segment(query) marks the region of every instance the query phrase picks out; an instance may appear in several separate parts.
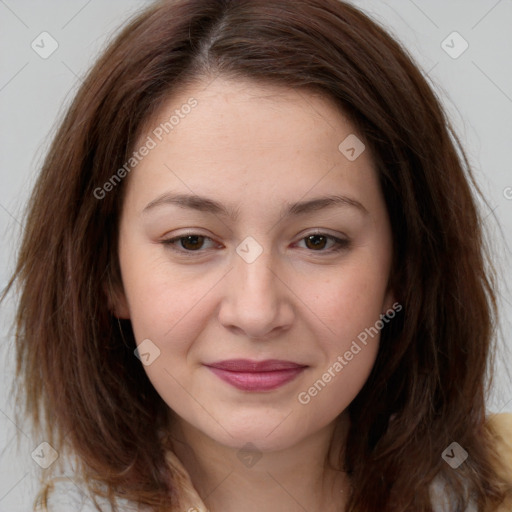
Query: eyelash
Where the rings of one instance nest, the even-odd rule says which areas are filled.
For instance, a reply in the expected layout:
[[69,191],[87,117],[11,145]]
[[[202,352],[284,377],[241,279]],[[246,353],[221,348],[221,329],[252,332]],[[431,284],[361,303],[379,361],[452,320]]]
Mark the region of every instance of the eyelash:
[[[192,257],[203,254],[205,250],[199,249],[194,251],[185,249],[178,249],[175,243],[188,237],[200,237],[206,240],[212,240],[211,238],[194,232],[186,233],[179,236],[164,240],[160,242],[173,251],[189,257]],[[340,252],[349,248],[350,244],[350,241],[346,239],[341,239],[337,237],[323,233],[318,232],[316,233],[311,233],[301,238],[299,242],[303,241],[310,237],[319,236],[335,242],[335,244],[332,248],[325,250],[309,250],[309,252],[322,254],[331,254]]]

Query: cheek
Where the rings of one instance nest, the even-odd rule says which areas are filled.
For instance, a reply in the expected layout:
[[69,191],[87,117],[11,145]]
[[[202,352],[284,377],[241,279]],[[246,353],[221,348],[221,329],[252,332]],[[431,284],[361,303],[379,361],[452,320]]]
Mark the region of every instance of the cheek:
[[199,280],[187,278],[187,270],[177,271],[171,267],[159,249],[149,245],[145,247],[137,244],[127,244],[120,247],[120,263],[124,289],[129,308],[130,318],[135,337],[138,343],[145,339],[150,339],[158,346],[164,346],[166,340],[173,340],[169,348],[178,352],[186,341],[182,335],[183,326],[195,326],[197,322],[191,324],[190,319],[201,311],[201,302],[208,279]]
[[[339,351],[329,364],[309,379],[305,385],[296,396],[298,413],[305,419],[306,427],[313,430],[320,425],[325,425],[331,422],[350,405],[364,385],[374,365],[378,349],[378,342],[376,338],[372,343],[365,346],[359,343],[358,349],[352,345],[345,351]],[[347,352],[352,354],[351,359],[347,359]]]
[[311,280],[309,289],[315,291],[310,295],[314,298],[311,308],[324,325],[329,328],[330,337],[334,347],[340,349],[366,329],[374,325],[384,311],[383,306],[386,294],[387,276],[386,272],[375,266],[371,260],[361,257],[342,266],[332,272],[328,280]]
[[342,272],[338,278],[318,286],[316,295],[315,312],[321,313],[321,322],[329,328],[329,336],[319,338],[324,356],[321,362],[307,378],[297,396],[298,407],[313,424],[325,424],[332,420],[352,402],[364,385],[375,363],[378,351],[382,322],[380,321],[386,282],[378,273],[373,273],[367,268],[358,268],[354,265],[350,272]]
[[314,289],[314,304],[312,308],[324,326],[328,327],[328,337],[322,337],[322,350],[325,356],[321,364],[316,368],[301,391],[297,398],[302,407],[310,408],[308,415],[326,420],[331,419],[335,411],[343,411],[356,396],[366,381],[374,365],[378,350],[382,323],[379,318],[383,310],[383,305],[387,282],[385,269],[375,264],[375,259],[369,255],[365,258],[363,254],[332,273],[328,281],[318,281]]
[[175,353],[184,351],[192,341],[199,333],[206,313],[205,309],[207,302],[204,297],[205,289],[204,283],[195,282],[183,287],[177,282],[168,282],[158,279],[156,274],[148,274],[146,279],[142,279],[138,284],[134,282],[129,297],[131,321],[135,336],[137,341],[147,338],[151,339],[159,346]]

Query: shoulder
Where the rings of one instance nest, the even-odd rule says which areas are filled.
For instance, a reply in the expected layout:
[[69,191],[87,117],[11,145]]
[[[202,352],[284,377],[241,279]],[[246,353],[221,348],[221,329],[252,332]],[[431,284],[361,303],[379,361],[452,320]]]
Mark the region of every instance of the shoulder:
[[512,413],[501,413],[497,414],[492,414],[487,417],[487,425],[495,432],[496,436],[505,441],[509,448],[512,449]]
[[[500,414],[492,414],[486,418],[485,428],[493,441],[494,453],[493,457],[495,469],[502,478],[512,484],[512,413],[504,413]],[[433,502],[433,510],[436,512],[448,512],[453,510],[452,496],[451,495],[452,491],[445,485],[444,480],[438,477],[434,481],[430,489]],[[509,500],[500,505],[498,509],[493,510],[493,512],[512,512],[512,502]],[[474,503],[470,503],[466,512],[478,512]]]
[[488,417],[486,425],[490,432],[494,440],[497,453],[499,454],[501,465],[500,471],[508,480],[512,481],[512,413],[502,413],[500,414],[493,414]]
[[[51,479],[46,505],[43,505],[40,501],[34,509],[34,512],[98,512],[97,503],[103,512],[113,510],[112,505],[107,499],[96,496],[93,499],[87,489],[85,483],[81,482],[78,477],[64,476],[57,476]],[[117,505],[122,512],[150,512],[150,509],[143,509],[135,504],[118,498]]]
[[[496,462],[496,470],[504,480],[508,482],[512,485],[512,413],[491,414],[487,419],[486,426],[490,433],[494,441],[495,452],[497,457]],[[510,512],[512,509],[512,500],[508,500],[496,512]]]

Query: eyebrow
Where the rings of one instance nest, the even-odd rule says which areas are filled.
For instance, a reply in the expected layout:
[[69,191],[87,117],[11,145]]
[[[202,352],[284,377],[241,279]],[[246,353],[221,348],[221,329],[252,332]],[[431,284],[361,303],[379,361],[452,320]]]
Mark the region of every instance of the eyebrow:
[[[165,193],[150,202],[144,209],[142,213],[146,213],[154,208],[165,205],[173,205],[178,207],[200,211],[236,220],[239,215],[239,208],[229,208],[214,200],[206,197],[195,195]],[[350,207],[356,209],[365,215],[369,213],[367,209],[357,200],[341,195],[329,195],[316,198],[310,200],[287,204],[281,212],[281,217],[298,216],[321,210],[337,207]]]

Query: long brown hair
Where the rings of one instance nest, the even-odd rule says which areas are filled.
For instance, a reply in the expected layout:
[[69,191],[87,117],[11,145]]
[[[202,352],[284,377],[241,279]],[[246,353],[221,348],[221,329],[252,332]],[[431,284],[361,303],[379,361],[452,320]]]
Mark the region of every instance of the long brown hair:
[[[45,161],[31,199],[17,267],[8,288],[17,282],[20,291],[16,336],[19,397],[36,428],[55,448],[68,448],[79,456],[81,474],[95,494],[124,498],[162,510],[175,510],[178,489],[167,468],[159,432],[165,426],[167,406],[151,385],[139,361],[133,355],[135,344],[129,321],[118,321],[109,310],[110,291],[121,284],[117,250],[118,222],[126,179],[101,198],[95,192],[129,159],[143,128],[173,92],[197,79],[220,75],[295,88],[314,88],[334,100],[349,117],[374,156],[393,231],[394,256],[391,279],[403,311],[383,329],[377,361],[367,383],[349,407],[351,426],[342,463],[350,475],[353,487],[347,511],[432,511],[429,489],[435,478],[445,483],[452,497],[453,510],[464,510],[470,497],[480,510],[494,510],[512,489],[496,474],[491,432],[485,425],[486,378],[496,322],[495,281],[488,260],[474,194],[479,192],[463,151],[433,91],[404,49],[371,19],[349,4],[335,0],[172,0],[156,3],[134,18],[112,42],[90,72],[62,122]],[[466,462],[454,471],[440,455],[455,440],[470,454]]]

